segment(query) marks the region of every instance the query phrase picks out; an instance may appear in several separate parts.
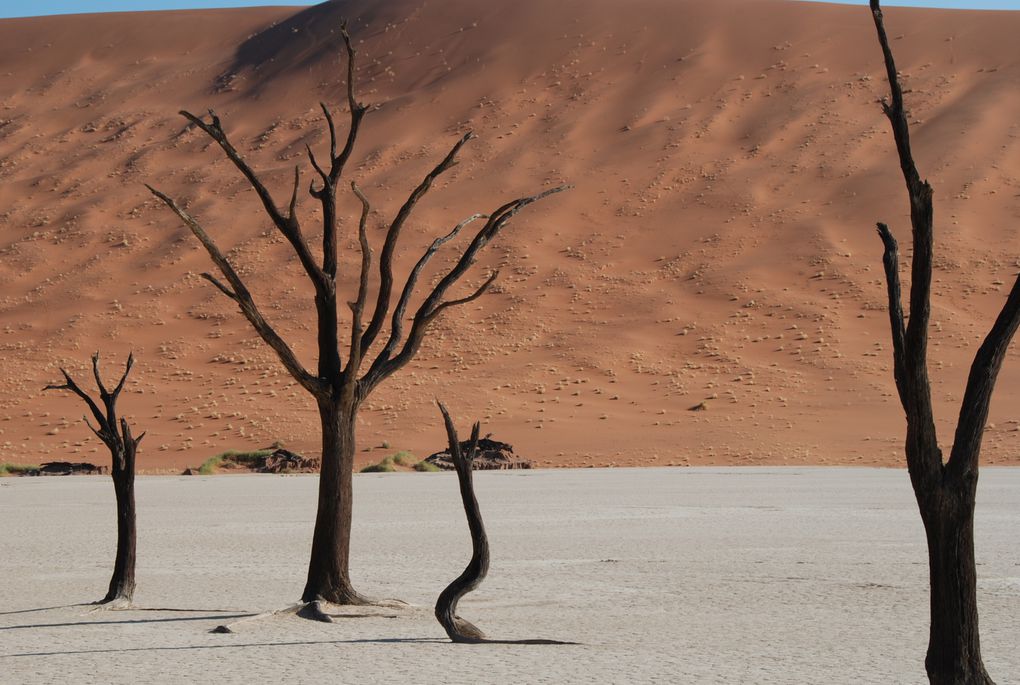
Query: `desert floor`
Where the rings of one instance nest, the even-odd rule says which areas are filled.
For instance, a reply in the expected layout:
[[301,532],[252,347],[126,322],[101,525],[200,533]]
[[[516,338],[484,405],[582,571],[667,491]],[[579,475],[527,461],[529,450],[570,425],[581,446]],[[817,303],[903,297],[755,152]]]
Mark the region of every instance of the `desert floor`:
[[[658,468],[480,473],[476,482],[494,553],[490,577],[461,603],[461,613],[496,638],[546,637],[579,642],[576,646],[450,645],[432,615],[432,601],[469,559],[469,542],[452,474],[357,475],[353,573],[360,589],[375,596],[404,598],[412,607],[325,625],[288,616],[243,623],[233,635],[211,634],[209,629],[247,613],[283,607],[300,595],[314,512],[316,479],[310,476],[145,477],[138,484],[140,538],[137,605],[178,610],[89,613],[79,602],[95,599],[104,591],[113,552],[113,496],[106,478],[7,479],[0,482],[0,515],[6,530],[0,562],[0,674],[2,683],[277,682],[471,682],[922,683],[927,624],[926,563],[922,531],[905,471],[859,468]],[[980,608],[986,664],[998,683],[1020,680],[1016,635],[1020,634],[1020,469],[987,468],[981,478],[977,522]]]

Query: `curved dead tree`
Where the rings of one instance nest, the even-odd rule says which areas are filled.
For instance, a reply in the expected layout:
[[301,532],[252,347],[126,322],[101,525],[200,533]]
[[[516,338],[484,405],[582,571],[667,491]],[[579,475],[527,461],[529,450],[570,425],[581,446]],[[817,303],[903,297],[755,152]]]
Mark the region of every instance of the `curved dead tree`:
[[[525,207],[567,188],[557,187],[504,203],[487,214],[476,214],[455,225],[448,234],[435,240],[412,269],[401,287],[396,288],[393,262],[402,229],[420,201],[440,177],[455,165],[462,148],[475,136],[465,133],[412,191],[389,224],[379,257],[377,295],[370,307],[371,252],[366,226],[371,209],[368,197],[352,182],[352,189],[362,203],[358,233],[361,254],[358,292],[349,300],[348,343],[341,345],[339,301],[336,285],[338,267],[337,194],[345,166],[352,156],[362,121],[369,109],[357,100],[354,86],[355,52],[345,25],[341,31],[347,55],[347,94],[350,122],[345,141],[340,141],[331,110],[322,105],[329,133],[329,152],[324,165],[308,147],[308,159],[316,177],[308,192],[322,207],[322,254],[317,256],[306,239],[297,212],[301,170],[296,167],[289,201],[281,208],[262,180],[231,142],[221,120],[212,112],[208,120],[183,111],[182,116],[212,139],[254,189],[266,214],[295,252],[313,288],[317,322],[318,361],[316,370],[308,371],[289,346],[265,318],[244,281],[201,224],[180,203],[150,186],[150,191],[168,206],[202,243],[225,281],[207,273],[202,275],[234,303],[299,384],[316,399],[322,428],[322,457],[317,514],[303,602],[324,601],[340,604],[360,604],[366,601],[352,586],[349,575],[349,558],[356,415],[362,403],[380,383],[408,363],[418,351],[431,324],[447,309],[474,301],[486,292],[497,276],[495,272],[470,293],[456,298],[447,295],[474,263],[480,251]],[[456,262],[421,299],[416,309],[411,309],[421,272],[440,248],[474,222],[482,223]],[[370,360],[374,344],[382,343]],[[388,320],[388,336],[382,337]]]
[[513,640],[489,640],[476,626],[457,615],[456,611],[459,600],[465,595],[478,587],[487,575],[490,557],[488,540],[473,486],[473,461],[477,454],[480,426],[478,422],[473,424],[469,447],[466,455],[462,450],[455,427],[446,408],[441,402],[437,402],[443,417],[448,438],[450,453],[458,478],[461,497],[472,540],[472,557],[464,571],[440,594],[435,607],[435,616],[453,642],[472,644],[486,643],[493,644],[531,644],[566,645],[575,643],[541,639]]
[[60,369],[66,382],[46,386],[43,390],[66,390],[76,395],[86,403],[95,421],[95,427],[85,415],[85,422],[110,450],[112,459],[111,471],[117,503],[118,537],[114,569],[107,595],[96,604],[130,604],[135,590],[136,535],[136,514],[134,493],[135,465],[137,448],[145,434],[134,437],[126,419],[117,417],[116,403],[134,363],[133,355],[129,355],[123,375],[112,391],[108,390],[102,381],[99,369],[99,356],[96,352],[91,358],[94,378],[99,391],[98,403],[76,383],[64,369]]
[[476,589],[487,575],[490,558],[488,541],[473,485],[473,461],[476,455],[480,429],[479,422],[473,423],[469,449],[466,455],[462,452],[455,427],[446,408],[442,403],[438,404],[444,420],[449,443],[450,455],[458,477],[460,492],[472,540],[472,557],[464,572],[447,587],[438,598],[435,610],[436,617],[453,642],[476,643],[486,637],[477,627],[456,615],[457,604],[464,595]]
[[1020,322],[1020,277],[1015,283],[999,315],[973,360],[949,459],[945,461],[937,440],[927,366],[927,330],[929,324],[933,250],[933,190],[927,181],[923,181],[913,160],[903,96],[878,0],[871,0],[871,8],[883,52],[892,96],[882,106],[891,124],[910,201],[913,244],[909,321],[905,323],[898,270],[898,246],[889,228],[880,222],[877,227],[883,243],[894,354],[894,376],[907,421],[905,450],[909,474],[927,536],[930,578],[930,635],[925,667],[932,685],[992,684],[983,664],[979,641],[973,525],[980,449],[993,389],[1006,352]]

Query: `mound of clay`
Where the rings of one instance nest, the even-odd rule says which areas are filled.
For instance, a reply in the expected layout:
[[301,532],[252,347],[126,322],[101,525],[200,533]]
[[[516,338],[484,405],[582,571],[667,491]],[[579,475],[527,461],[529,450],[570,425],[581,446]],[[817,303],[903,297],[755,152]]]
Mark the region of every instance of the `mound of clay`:
[[[223,454],[220,462],[216,466],[216,470],[231,471],[244,471],[252,473],[314,473],[319,471],[321,460],[309,458],[282,448],[278,448],[271,452],[267,450],[265,454],[253,453]],[[202,475],[202,471],[198,468],[187,468],[182,475]]]
[[76,463],[59,461],[43,463],[37,471],[29,472],[25,475],[44,476],[87,475],[103,475],[108,473],[109,469],[104,466],[99,466],[89,463]]
[[320,460],[308,458],[284,449],[277,449],[271,455],[267,456],[257,468],[257,472],[264,473],[318,472],[320,467]]
[[[496,441],[487,438],[483,438],[478,441],[478,450],[473,462],[473,470],[482,470],[532,469],[532,461],[519,458],[513,453],[513,448],[510,444]],[[423,460],[443,470],[454,470],[454,466],[448,449],[431,455]],[[470,441],[461,441],[460,446],[465,455],[469,450],[471,445]]]

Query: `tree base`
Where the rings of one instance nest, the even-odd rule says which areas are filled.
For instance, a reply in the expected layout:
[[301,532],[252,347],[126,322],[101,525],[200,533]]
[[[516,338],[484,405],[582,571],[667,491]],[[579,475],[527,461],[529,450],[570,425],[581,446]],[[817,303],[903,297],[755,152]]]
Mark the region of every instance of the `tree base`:
[[[400,614],[392,611],[402,609],[410,609],[411,605],[399,600],[384,600],[373,602],[363,599],[363,603],[356,605],[349,604],[339,605],[321,600],[310,602],[300,602],[281,609],[247,616],[231,623],[219,625],[209,632],[220,634],[231,634],[239,631],[237,627],[268,619],[295,616],[305,619],[332,624],[338,620],[350,618],[399,618]],[[357,610],[351,609],[357,606]]]
[[123,611],[136,609],[131,598],[123,596],[111,598],[108,597],[90,604],[92,608],[89,613],[104,611]]
[[951,673],[936,673],[928,672],[928,676],[930,685],[996,685],[984,669],[982,664],[977,667],[966,671],[961,670]]

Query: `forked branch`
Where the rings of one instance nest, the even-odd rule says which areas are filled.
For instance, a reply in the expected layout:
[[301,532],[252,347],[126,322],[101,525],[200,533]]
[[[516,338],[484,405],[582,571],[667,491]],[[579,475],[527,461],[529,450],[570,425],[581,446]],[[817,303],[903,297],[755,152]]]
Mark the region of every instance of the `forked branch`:
[[[366,394],[381,381],[408,363],[418,351],[431,324],[448,308],[472,302],[484,294],[498,276],[498,272],[493,273],[482,285],[467,297],[444,301],[447,291],[463,277],[474,263],[479,252],[525,207],[552,195],[568,190],[573,186],[566,185],[555,187],[534,195],[518,199],[505,204],[487,216],[487,222],[475,235],[453,268],[441,278],[416,311],[406,339],[402,343],[399,338],[404,326],[395,324],[391,331],[391,337],[362,380],[363,387]],[[419,262],[430,260],[434,245],[437,250],[448,237],[444,236],[438,246],[433,243]],[[411,295],[409,291],[402,294],[398,304],[398,310],[406,307]],[[412,290],[419,276],[413,269],[409,281]],[[393,354],[399,346],[401,351]]]
[[[896,242],[887,226],[878,223],[878,230],[885,246],[885,265],[894,351],[894,364],[897,387],[908,418],[908,441],[912,443],[908,458],[912,471],[916,469],[933,480],[940,475],[942,464],[933,419],[926,353],[933,257],[933,191],[928,181],[922,181],[912,156],[902,89],[884,25],[879,0],[869,0],[883,54],[891,93],[891,101],[883,101],[883,108],[891,123],[903,174],[909,192],[914,246],[909,321],[905,327],[901,301]],[[992,392],[1007,349],[1020,323],[1020,278],[1018,278],[993,326],[980,347],[972,364],[961,408],[952,451],[946,466],[949,475],[957,477],[976,473],[983,431],[987,420]]]
[[137,447],[145,433],[136,438],[132,437],[128,424],[123,418],[117,420],[116,403],[124,387],[134,363],[133,354],[129,354],[124,371],[113,391],[109,391],[102,380],[99,368],[99,353],[95,352],[91,357],[91,362],[93,374],[100,398],[98,403],[77,384],[67,371],[62,368],[60,370],[66,381],[62,384],[50,384],[44,387],[44,391],[55,390],[63,390],[71,392],[85,402],[98,426],[93,426],[88,417],[84,415],[83,419],[88,428],[110,448],[115,458],[129,455],[133,460],[133,450],[124,447]]
[[[105,442],[114,434],[109,429],[110,424],[105,415],[100,409],[96,402],[79,386],[65,369],[61,368],[59,369],[65,380],[63,384],[52,384],[46,385],[43,389],[44,391],[55,390],[65,390],[71,392],[76,395],[85,402],[96,421],[99,427],[98,429],[89,426],[97,436]],[[87,417],[84,417],[86,424],[89,424]]]
[[[894,365],[899,362],[897,385],[908,423],[908,465],[916,484],[922,481],[934,482],[940,475],[942,463],[935,427],[927,365],[927,349],[933,257],[933,191],[928,181],[922,181],[912,156],[907,117],[897,70],[885,29],[879,0],[870,0],[871,11],[883,52],[892,101],[883,100],[883,109],[891,124],[901,168],[910,198],[913,247],[909,318],[900,338],[900,323],[903,319],[902,305],[896,307],[891,301],[890,316],[893,323]],[[899,278],[890,279],[890,267],[896,268],[895,258],[890,265],[890,231],[879,228],[886,250],[886,276],[890,297],[899,290]],[[900,340],[901,353],[897,354],[895,347]]]
[[202,118],[183,110],[179,113],[218,143],[225,154],[248,181],[260,199],[267,214],[280,232],[292,246],[307,274],[317,288],[323,288],[327,285],[323,272],[316,263],[303,236],[296,213],[297,187],[299,180],[299,171],[295,170],[295,183],[288,214],[284,215],[279,209],[269,190],[250,166],[232,144],[222,126],[220,118],[210,109],[211,123],[206,123]]
[[363,118],[367,114],[369,107],[359,102],[355,94],[355,63],[357,54],[348,31],[346,21],[341,26],[341,33],[347,55],[347,95],[350,121],[346,141],[342,150],[338,151],[338,136],[334,118],[328,106],[324,103],[320,103],[328,128],[330,141],[329,170],[324,170],[318,163],[310,147],[307,148],[309,158],[319,177],[322,184],[320,188],[310,187],[310,194],[321,202],[323,210],[323,272],[332,279],[336,279],[338,259],[337,251],[336,190],[345,167],[353,153]]
[[393,272],[393,259],[401,230],[417,204],[429,191],[436,179],[455,165],[457,156],[464,145],[475,137],[473,133],[468,132],[458,140],[442,161],[428,173],[419,185],[415,188],[399,210],[388,228],[380,259],[379,271],[380,275],[379,288],[375,309],[371,320],[363,335],[361,346],[363,353],[368,351],[382,327],[387,315],[394,283]]

